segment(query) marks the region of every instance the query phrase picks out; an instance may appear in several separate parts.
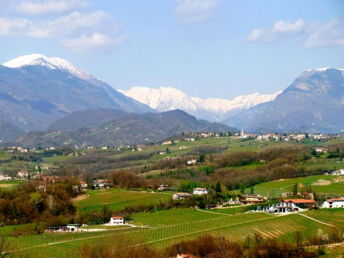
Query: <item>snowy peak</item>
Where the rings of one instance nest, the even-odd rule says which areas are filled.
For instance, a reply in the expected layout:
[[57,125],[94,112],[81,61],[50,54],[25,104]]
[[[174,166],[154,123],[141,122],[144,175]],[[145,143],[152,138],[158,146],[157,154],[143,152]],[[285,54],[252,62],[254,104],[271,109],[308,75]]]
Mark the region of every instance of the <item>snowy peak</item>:
[[177,89],[169,87],[163,87],[156,89],[145,87],[134,87],[126,91],[120,90],[119,91],[126,95],[159,111],[167,111],[169,110],[180,109],[202,119],[206,119],[212,121],[220,121],[224,119],[229,112],[244,110],[265,102],[274,100],[281,92],[270,95],[263,95],[256,93],[249,95],[239,96],[231,100],[218,98],[210,98],[204,99],[196,97],[190,97],[181,91]]
[[26,66],[42,66],[46,67],[50,69],[56,70],[56,69],[65,71],[73,75],[82,79],[91,79],[92,77],[91,75],[87,73],[76,67],[68,61],[64,59],[57,57],[48,57],[42,54],[32,54],[28,55],[24,55],[3,63],[3,67],[4,66],[11,68],[18,68]]

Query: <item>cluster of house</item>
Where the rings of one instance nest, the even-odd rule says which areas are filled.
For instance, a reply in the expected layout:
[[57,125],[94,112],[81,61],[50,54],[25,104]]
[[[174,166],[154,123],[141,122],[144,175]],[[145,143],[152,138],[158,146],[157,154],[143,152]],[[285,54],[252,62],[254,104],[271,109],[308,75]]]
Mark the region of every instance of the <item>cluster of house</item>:
[[[88,225],[82,224],[69,224],[65,226],[51,227],[47,228],[46,231],[46,232],[55,233],[70,233],[83,231],[83,227]],[[125,225],[125,221],[123,217],[119,216],[115,217],[111,217],[109,222],[104,225],[111,226],[116,226]]]
[[332,171],[328,171],[324,172],[324,175],[344,175],[344,169],[337,169],[339,170]]
[[[247,135],[248,138],[248,136],[256,138],[256,140],[265,141],[275,140],[276,141],[292,141],[292,140],[296,141],[300,141],[308,137],[311,139],[315,140],[319,140],[328,139],[329,137],[328,135],[320,134],[311,134],[307,135],[302,133],[298,134],[291,134],[287,135],[275,134],[267,134],[251,135]],[[326,149],[322,148],[318,148],[319,152],[322,152]]]
[[[311,199],[283,199],[281,202],[264,207],[263,207],[262,211],[268,212],[271,213],[283,213],[298,212],[303,211],[307,209],[311,209],[317,207],[317,204],[315,200]],[[323,202],[323,203],[320,208],[344,208],[344,197],[339,197],[341,198],[335,198],[329,199]]]
[[173,195],[173,200],[179,200],[186,199],[192,196],[192,195],[197,196],[205,195],[208,194],[208,190],[205,188],[194,188],[193,190],[193,194],[191,194],[184,192],[178,192],[174,194]]

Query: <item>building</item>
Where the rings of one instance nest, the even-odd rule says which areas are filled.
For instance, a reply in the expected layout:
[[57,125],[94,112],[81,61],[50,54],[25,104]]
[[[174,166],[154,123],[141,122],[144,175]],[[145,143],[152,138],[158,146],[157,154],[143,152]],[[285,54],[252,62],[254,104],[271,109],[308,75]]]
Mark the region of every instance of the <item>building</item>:
[[262,203],[268,200],[267,199],[266,197],[263,197],[259,195],[243,195],[245,196],[240,196],[238,197],[241,204],[247,205],[252,204],[257,204]]
[[167,185],[160,185],[157,190],[160,191],[168,190],[171,188]]
[[344,208],[344,197],[339,197],[341,198],[335,198],[329,199],[325,201],[324,202],[322,206],[324,208]]
[[208,194],[208,192],[206,188],[195,188],[193,191],[193,195],[204,195]]
[[99,180],[94,180],[93,185],[94,183],[94,187],[101,189],[104,189],[105,187],[105,185],[106,181],[101,179],[97,179]]
[[328,149],[320,147],[316,147],[318,148],[315,148],[315,151],[318,153],[327,153],[328,151]]
[[187,165],[193,165],[197,164],[197,159],[190,159],[192,160],[187,160]]
[[185,199],[191,197],[191,194],[182,192],[178,193],[173,194],[173,200],[180,200]]
[[6,175],[0,175],[0,181],[8,181],[12,179],[10,176]]
[[112,225],[124,225],[124,218],[122,217],[111,217],[110,220],[111,221],[107,224]]
[[86,189],[88,188],[88,184],[84,181],[80,181],[80,187],[85,190]]
[[28,171],[24,170],[19,170],[17,174],[18,178],[23,179],[27,179],[29,175]]
[[71,232],[75,232],[80,231],[81,225],[79,224],[70,224],[66,226],[67,231]]
[[316,202],[315,200],[305,199],[284,199],[282,202],[287,204],[293,208],[297,208],[301,209],[308,208],[312,208],[316,206]]

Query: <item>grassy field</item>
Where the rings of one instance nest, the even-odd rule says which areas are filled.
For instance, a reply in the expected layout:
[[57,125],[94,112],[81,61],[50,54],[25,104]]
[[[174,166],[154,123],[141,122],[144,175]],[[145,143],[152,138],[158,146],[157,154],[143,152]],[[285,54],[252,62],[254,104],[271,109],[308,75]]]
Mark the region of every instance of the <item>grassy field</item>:
[[133,206],[143,204],[153,204],[166,201],[172,198],[172,193],[168,193],[164,192],[160,193],[142,192],[136,191],[129,191],[114,189],[107,190],[95,191],[90,190],[86,193],[88,197],[79,201],[75,202],[75,204],[81,211],[92,210],[100,210],[103,206],[107,206],[113,211],[117,211],[123,209],[127,206]]
[[[168,210],[136,214],[132,217],[136,223],[142,224],[148,226],[145,228],[121,228],[103,232],[87,233],[71,233],[59,234],[48,233],[32,236],[23,236],[12,239],[17,249],[21,249],[29,257],[68,257],[75,256],[78,248],[84,243],[109,242],[117,241],[124,238],[133,239],[135,243],[142,241],[155,248],[164,248],[171,244],[184,239],[190,239],[206,233],[212,234],[221,235],[233,240],[244,241],[248,236],[252,236],[255,232],[259,232],[264,238],[277,238],[284,241],[293,241],[295,232],[300,231],[304,236],[308,236],[321,229],[325,232],[331,228],[305,217],[295,214],[283,216],[275,216],[263,213],[252,213],[231,215],[218,213],[213,211],[202,211],[191,209],[172,209]],[[324,210],[319,216],[310,213],[309,215],[325,218],[331,211]]]
[[324,195],[333,196],[344,195],[344,176],[318,175],[320,176],[312,176],[299,178],[280,180],[259,184],[254,187],[255,194],[258,194],[271,197],[279,197],[282,193],[287,192],[292,192],[294,184],[298,184],[299,188],[310,186],[318,195]]

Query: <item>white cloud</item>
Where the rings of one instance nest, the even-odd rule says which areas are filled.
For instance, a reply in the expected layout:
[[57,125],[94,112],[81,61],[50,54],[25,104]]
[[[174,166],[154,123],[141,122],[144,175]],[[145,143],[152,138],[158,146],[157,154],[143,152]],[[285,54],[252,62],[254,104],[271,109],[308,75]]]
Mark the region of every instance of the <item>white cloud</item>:
[[271,29],[265,29],[261,28],[253,30],[250,34],[247,39],[250,42],[255,42],[259,41],[264,42],[273,42],[280,39],[281,38],[286,36],[295,35],[301,34],[305,29],[305,25],[304,20],[300,19],[294,22],[290,21],[283,21],[281,20],[276,22]]
[[105,48],[109,46],[122,44],[123,43],[127,40],[127,36],[123,35],[120,36],[116,38],[112,38],[100,33],[95,33],[89,36],[87,35],[81,35],[80,37],[76,38],[71,38],[62,40],[62,44],[67,47],[75,51],[80,52],[95,48],[95,47],[100,48]]
[[309,48],[314,47],[331,46],[335,46],[344,45],[344,17],[333,19],[323,24],[318,22],[314,22],[306,24],[302,19],[298,20],[294,22],[290,21],[279,21],[275,23],[271,29],[266,29],[262,28],[254,29],[249,35],[247,39],[250,42],[275,42],[279,40],[283,39],[287,37],[293,37],[297,35],[301,35],[304,36],[304,40],[303,46]]
[[15,35],[22,32],[23,31],[31,25],[31,22],[26,19],[18,18],[10,18],[0,17],[0,36],[8,36]]
[[81,0],[41,0],[37,1],[22,1],[18,3],[15,4],[14,8],[17,12],[28,15],[37,15],[58,14],[63,13],[78,9],[82,9],[88,7],[89,3],[85,1]]
[[337,46],[341,45],[344,46],[344,17],[337,19],[330,20],[324,25],[318,23],[310,25],[308,31],[308,36],[304,44],[305,47],[310,47],[333,46]]
[[216,0],[176,0],[176,4],[174,9],[177,19],[182,22],[189,23],[198,23],[203,22],[210,19],[213,15],[215,10],[218,5],[218,1]]
[[102,11],[97,11],[89,13],[73,12],[68,15],[62,16],[52,20],[43,20],[37,21],[25,19],[9,18],[0,18],[0,36],[24,36],[36,38],[55,38],[63,45],[72,49],[82,51],[83,49],[98,48],[120,44],[124,42],[127,37],[122,31],[122,26],[114,20],[112,16]]

